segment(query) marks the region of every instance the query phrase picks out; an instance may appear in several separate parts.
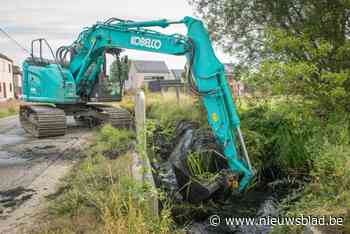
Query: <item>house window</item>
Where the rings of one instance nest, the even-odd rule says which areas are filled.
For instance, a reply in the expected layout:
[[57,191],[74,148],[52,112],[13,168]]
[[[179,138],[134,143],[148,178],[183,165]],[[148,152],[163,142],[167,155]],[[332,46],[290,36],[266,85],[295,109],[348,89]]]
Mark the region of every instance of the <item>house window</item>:
[[11,73],[11,64],[8,64],[8,72]]
[[10,92],[12,92],[12,84],[11,83],[9,84]]
[[7,98],[6,85],[6,84],[4,81],[3,83],[4,97],[5,98]]

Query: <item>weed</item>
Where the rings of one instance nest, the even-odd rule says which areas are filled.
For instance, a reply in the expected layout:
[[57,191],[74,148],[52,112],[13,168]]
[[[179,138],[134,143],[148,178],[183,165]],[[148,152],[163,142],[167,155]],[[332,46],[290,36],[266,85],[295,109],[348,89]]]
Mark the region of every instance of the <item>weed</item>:
[[128,96],[124,96],[121,102],[116,103],[115,106],[117,106],[123,108],[127,110],[131,113],[134,113],[134,108],[135,104],[134,97],[130,95],[126,95]]
[[132,142],[135,138],[135,134],[129,130],[125,129],[117,129],[113,127],[109,124],[105,125],[104,125],[97,135],[97,143],[95,148],[100,152],[103,154],[107,155],[110,157],[115,157],[124,153],[131,148],[132,144]]
[[209,181],[214,179],[214,177],[218,174],[210,172],[209,168],[209,164],[205,162],[204,158],[202,154],[197,152],[190,152],[187,157],[187,165],[192,175],[196,178],[200,180],[202,180]]

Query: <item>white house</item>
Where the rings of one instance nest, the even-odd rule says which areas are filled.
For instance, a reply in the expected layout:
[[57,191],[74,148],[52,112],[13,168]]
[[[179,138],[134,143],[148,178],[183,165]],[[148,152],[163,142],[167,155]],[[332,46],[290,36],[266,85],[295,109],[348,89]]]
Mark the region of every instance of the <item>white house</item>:
[[125,83],[125,88],[128,92],[132,90],[134,91],[143,87],[143,86],[147,86],[148,81],[161,80],[167,80],[171,79],[171,80],[175,79],[173,75],[169,70],[165,62],[163,61],[131,60],[128,79]]
[[0,101],[4,101],[15,97],[14,93],[13,76],[13,60],[10,59],[6,56],[0,53]]

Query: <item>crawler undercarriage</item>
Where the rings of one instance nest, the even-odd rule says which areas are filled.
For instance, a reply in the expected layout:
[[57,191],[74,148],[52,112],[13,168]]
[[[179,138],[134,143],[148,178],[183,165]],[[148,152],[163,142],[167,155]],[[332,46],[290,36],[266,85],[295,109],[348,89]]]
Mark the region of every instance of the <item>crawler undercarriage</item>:
[[40,138],[64,135],[67,127],[66,122],[66,116],[73,116],[76,121],[88,127],[92,127],[106,123],[110,123],[114,126],[120,128],[127,128],[131,126],[132,122],[132,118],[130,114],[127,110],[120,108],[99,104],[62,105],[58,105],[32,104],[28,103],[20,106],[20,122],[25,131],[36,137]]

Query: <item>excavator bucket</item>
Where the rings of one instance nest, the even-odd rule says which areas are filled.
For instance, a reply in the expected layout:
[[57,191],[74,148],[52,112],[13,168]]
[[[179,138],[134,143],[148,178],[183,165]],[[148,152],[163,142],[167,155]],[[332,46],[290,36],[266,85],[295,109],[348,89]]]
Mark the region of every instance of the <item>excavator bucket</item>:
[[179,161],[173,164],[174,171],[177,179],[178,184],[180,187],[179,191],[184,199],[192,203],[198,203],[202,201],[206,200],[212,197],[216,193],[220,191],[224,191],[229,189],[238,190],[238,175],[231,172],[227,170],[222,170],[214,180],[199,180],[194,177],[190,172],[184,161]]
[[[178,192],[182,195],[183,199],[193,203],[197,203],[209,199],[216,193],[220,191],[234,190],[238,190],[239,185],[238,183],[240,175],[234,173],[230,170],[228,168],[227,162],[225,158],[219,156],[215,151],[208,149],[216,146],[215,141],[211,134],[207,134],[196,129],[194,129],[192,125],[187,123],[180,123],[177,128],[177,143],[168,160],[172,166],[177,182],[179,190]],[[205,168],[209,171],[213,172],[211,178],[199,178],[194,173],[189,162],[189,157],[194,154],[191,153],[200,151],[204,153],[198,154],[198,158],[201,162],[201,167]]]

